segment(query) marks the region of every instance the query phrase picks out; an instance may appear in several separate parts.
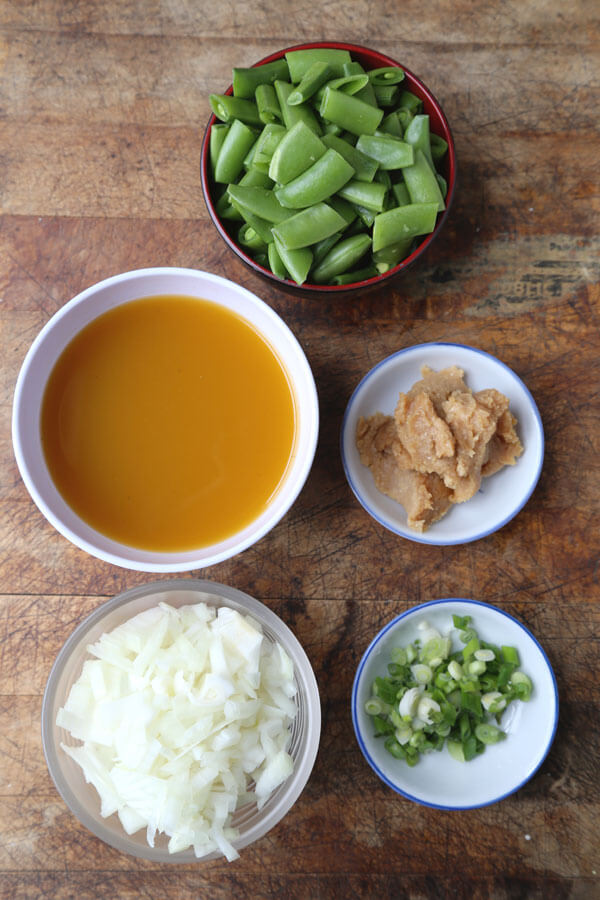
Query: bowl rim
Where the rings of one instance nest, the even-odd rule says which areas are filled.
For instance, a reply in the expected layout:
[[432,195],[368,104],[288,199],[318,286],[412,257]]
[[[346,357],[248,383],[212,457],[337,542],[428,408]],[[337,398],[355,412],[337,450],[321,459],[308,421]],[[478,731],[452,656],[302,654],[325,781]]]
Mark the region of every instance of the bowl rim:
[[[412,345],[394,352],[381,360],[363,376],[353,391],[346,405],[340,431],[340,448],[344,472],[348,483],[357,500],[370,516],[389,531],[406,540],[431,546],[452,546],[465,544],[488,537],[502,528],[518,515],[532,495],[538,483],[543,468],[545,449],[545,439],[542,419],[535,401],[527,386],[514,370],[497,357],[477,347],[456,342],[435,341]],[[437,347],[446,347],[458,350],[466,350],[485,357],[505,370],[517,381],[523,391],[532,411],[539,437],[539,458],[534,475],[525,493],[516,507],[499,522],[466,538],[448,539],[442,542],[429,539],[426,533],[409,533],[409,528],[401,530],[382,516],[367,500],[357,486],[348,459],[345,446],[347,438],[347,423],[360,391],[382,368],[404,354],[418,350]]]
[[[370,642],[361,659],[354,678],[351,696],[351,717],[356,738],[365,759],[380,779],[389,787],[402,796],[422,806],[438,809],[455,811],[482,808],[499,802],[517,791],[533,778],[546,759],[553,743],[557,730],[559,715],[559,695],[556,677],[551,664],[543,647],[527,626],[514,616],[497,606],[486,602],[468,598],[453,597],[433,600],[415,605],[396,616],[381,629]],[[543,749],[537,762],[514,787],[494,798],[484,802],[456,805],[439,804],[420,798],[401,788],[389,779],[379,768],[369,752],[367,745],[360,728],[357,710],[360,681],[369,658],[379,643],[391,629],[408,616],[438,606],[451,605],[456,603],[467,604],[476,607],[483,607],[506,618],[519,627],[538,648],[549,673],[553,689],[552,699],[554,708],[552,728],[546,745]]]
[[[312,664],[302,644],[285,621],[265,604],[250,594],[228,585],[205,579],[176,578],[150,582],[132,587],[104,601],[83,619],[68,636],[54,660],[44,688],[40,720],[43,753],[47,768],[57,791],[72,814],[96,837],[119,851],[139,858],[168,863],[201,863],[223,858],[218,850],[205,857],[197,858],[191,848],[171,855],[161,849],[155,854],[143,844],[138,853],[135,848],[125,850],[114,841],[110,832],[102,826],[104,821],[98,812],[94,815],[88,812],[68,783],[57,776],[58,746],[53,737],[52,705],[64,665],[84,636],[108,614],[136,599],[172,591],[211,594],[219,607],[235,604],[243,610],[243,615],[253,616],[277,633],[277,641],[283,635],[285,643],[292,646],[301,666],[294,664],[297,679],[303,682],[307,693],[310,712],[306,717],[306,755],[300,759],[292,774],[281,786],[286,791],[274,810],[270,810],[266,822],[266,828],[260,827],[259,834],[246,840],[243,836],[232,841],[238,851],[262,838],[287,815],[304,790],[310,778],[319,750],[322,716],[319,688]],[[123,830],[122,841],[127,842],[130,836]],[[82,660],[86,658],[87,650],[83,647]],[[98,825],[103,835],[98,834]]]
[[[455,140],[442,106],[428,87],[407,67],[383,53],[363,45],[348,42],[323,40],[296,44],[274,52],[254,63],[251,68],[258,67],[283,57],[286,53],[294,50],[326,48],[341,49],[376,57],[380,65],[401,68],[413,83],[412,87],[417,86],[434,108],[443,124],[448,145],[448,167],[449,171],[448,192],[445,201],[445,208],[439,216],[434,231],[426,235],[411,254],[395,266],[383,274],[346,285],[318,285],[308,281],[300,285],[290,279],[281,279],[268,269],[258,263],[232,239],[216,211],[209,188],[212,181],[209,174],[209,144],[211,127],[218,121],[213,112],[206,124],[200,152],[200,170],[202,191],[208,213],[221,238],[246,266],[258,274],[288,291],[314,295],[337,296],[378,287],[399,274],[413,264],[429,247],[441,232],[446,222],[454,200],[457,180],[457,166]],[[230,95],[233,91],[232,84],[223,93]]]
[[[237,282],[204,270],[182,267],[159,266],[132,270],[105,278],[89,286],[68,300],[44,323],[29,347],[19,370],[13,394],[11,432],[13,451],[19,472],[32,500],[45,518],[58,532],[76,547],[103,561],[131,570],[152,573],[176,573],[205,568],[235,556],[259,541],[282,520],[294,504],[305,484],[313,464],[319,435],[319,403],[315,380],[310,364],[298,339],[284,319],[264,300],[255,293]],[[295,482],[286,502],[266,516],[259,530],[228,546],[239,532],[213,546],[228,545],[208,555],[202,547],[187,551],[157,553],[136,548],[108,538],[76,515],[83,523],[103,540],[110,541],[110,549],[106,549],[84,536],[77,534],[46,502],[29,467],[21,436],[23,407],[23,394],[30,370],[37,357],[39,349],[65,317],[84,304],[95,294],[138,280],[170,277],[200,279],[231,291],[246,300],[280,332],[294,352],[303,369],[306,393],[306,404],[310,409],[310,417],[306,417],[307,452],[298,463]],[[128,557],[126,551],[132,554],[148,554],[158,558],[142,563]],[[285,371],[286,362],[274,343],[270,341]],[[248,317],[240,314],[252,327],[256,328]],[[100,310],[89,322],[106,311]],[[173,294],[182,295],[182,291],[174,289]],[[121,300],[115,306],[130,301]]]

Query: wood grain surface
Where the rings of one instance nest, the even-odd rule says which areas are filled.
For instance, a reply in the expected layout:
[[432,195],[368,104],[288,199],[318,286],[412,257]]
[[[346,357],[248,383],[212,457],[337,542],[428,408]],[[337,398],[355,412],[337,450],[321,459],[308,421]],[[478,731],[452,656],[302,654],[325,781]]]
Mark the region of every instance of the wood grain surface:
[[[600,897],[599,673],[600,593],[598,584],[600,468],[599,355],[600,15],[594,0],[405,1],[209,3],[204,0],[2,0],[0,15],[0,898],[223,900],[231,898],[416,898],[593,900]],[[227,276],[259,294],[286,320],[304,347],[316,378],[322,421],[316,458],[306,486],[288,515],[255,548],[198,574],[252,593],[284,618],[304,645],[319,681],[324,716],[320,750],[309,784],[287,818],[231,865],[221,861],[178,867],[155,865],[121,855],[95,838],[70,814],[52,784],[43,757],[39,722],[43,690],[54,658],[72,629],[104,599],[152,577],[104,564],[67,543],[37,511],[20,479],[11,450],[10,421],[14,382],[27,348],[47,319],[77,292],[110,274],[152,265],[191,266]],[[446,110],[457,144],[459,184],[447,227],[420,263],[389,288],[351,300],[292,297],[265,283],[236,260],[212,228],[198,183],[200,145],[209,110],[207,95],[228,86],[232,65],[247,65],[284,46],[316,39],[342,39],[375,48],[402,62],[428,85]],[[543,644],[557,676],[561,719],[551,752],[533,779],[513,796],[484,809],[453,813],[413,805],[387,789],[366,765],[353,735],[349,700],[356,665],[372,637],[391,617],[421,601],[450,596],[472,597],[495,604],[522,620]],[[401,540],[382,528],[358,505],[345,481],[338,448],[341,417],[354,386],[373,365],[395,350],[432,339],[476,345],[500,358],[524,380],[539,406],[546,437],[545,464],[537,489],[521,513],[498,533],[470,545],[437,548]]]

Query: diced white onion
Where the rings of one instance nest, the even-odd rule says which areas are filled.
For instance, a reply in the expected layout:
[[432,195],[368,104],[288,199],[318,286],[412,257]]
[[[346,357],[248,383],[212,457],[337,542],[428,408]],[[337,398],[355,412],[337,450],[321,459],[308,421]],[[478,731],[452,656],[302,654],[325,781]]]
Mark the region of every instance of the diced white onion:
[[94,659],[87,660],[64,705],[57,713],[57,724],[83,743],[79,746],[62,745],[100,795],[102,817],[117,813],[127,835],[145,828],[149,845],[153,846],[157,832],[169,836],[168,851],[175,854],[192,846],[198,858],[218,849],[231,861],[239,856],[232,843],[238,834],[229,824],[236,809],[253,798],[260,809],[274,790],[293,772],[293,760],[289,754],[290,724],[297,713],[293,663],[281,645],[266,641],[258,622],[227,607],[216,610],[203,603],[176,609],[163,602],[120,625],[88,648]]

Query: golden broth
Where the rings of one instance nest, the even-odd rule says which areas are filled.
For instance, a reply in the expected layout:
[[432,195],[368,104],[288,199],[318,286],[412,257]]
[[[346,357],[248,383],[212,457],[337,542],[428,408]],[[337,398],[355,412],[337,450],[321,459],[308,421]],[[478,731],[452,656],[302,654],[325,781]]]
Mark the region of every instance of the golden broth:
[[86,326],[65,348],[50,375],[42,403],[41,430],[43,448],[51,476],[64,499],[83,520],[108,537],[139,549],[162,552],[183,551],[203,547],[230,537],[259,516],[282,481],[294,449],[296,417],[294,397],[284,369],[271,347],[246,320],[212,302],[181,296],[155,296],[128,302],[103,314]]

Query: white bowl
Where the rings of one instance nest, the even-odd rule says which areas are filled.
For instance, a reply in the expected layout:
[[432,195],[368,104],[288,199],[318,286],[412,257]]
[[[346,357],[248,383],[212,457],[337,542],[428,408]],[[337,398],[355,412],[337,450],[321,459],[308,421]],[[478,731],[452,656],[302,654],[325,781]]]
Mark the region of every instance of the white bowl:
[[[213,274],[183,268],[154,268],[128,272],[105,280],[85,290],[63,306],[47,323],[34,341],[23,363],[15,389],[12,430],[15,456],[24,482],[38,508],[57,530],[78,547],[103,560],[134,570],[154,572],[180,572],[209,566],[237,554],[263,537],[288,511],[305,483],[313,461],[318,434],[318,402],[314,380],[304,352],[286,324],[267,304],[241,286]],[[165,294],[195,297],[215,302],[233,311],[251,324],[273,348],[285,369],[294,395],[297,421],[293,457],[282,484],[263,513],[244,529],[218,543],[186,552],[151,552],[128,546],[104,536],[85,522],[69,507],[56,488],[47,468],[40,439],[40,410],[46,382],[62,350],[85,325],[109,309],[134,299]]]
[[[321,714],[318,687],[310,662],[297,638],[278,616],[257,600],[242,592],[222,584],[192,579],[178,579],[142,585],[117,596],[101,605],[76,628],[60,651],[49,676],[42,705],[42,734],[44,751],[49,771],[62,798],[79,821],[99,838],[119,850],[155,862],[191,863],[198,862],[192,849],[173,854],[168,853],[166,835],[157,835],[154,849],[147,844],[145,829],[132,835],[126,835],[116,814],[106,818],[100,816],[100,800],[95,788],[86,783],[81,768],[61,749],[60,744],[81,745],[66,730],[56,725],[57,712],[64,704],[72,686],[79,676],[84,662],[89,656],[86,648],[103,634],[143,611],[164,602],[176,607],[202,602],[215,607],[226,606],[248,615],[260,623],[267,640],[281,644],[293,661],[297,691],[296,698],[298,711],[292,723],[289,752],[294,761],[294,772],[273,793],[259,811],[255,803],[246,804],[235,813],[231,823],[239,829],[239,837],[232,842],[238,851],[262,837],[287,814],[305,787],[315,762],[320,738]],[[222,856],[217,851],[202,860],[213,859]]]
[[[361,660],[354,680],[351,703],[353,724],[359,745],[368,763],[385,783],[406,798],[427,806],[446,809],[467,809],[492,804],[518,790],[534,775],[548,753],[556,731],[558,719],[558,693],[555,677],[545,652],[530,631],[512,616],[493,606],[473,600],[449,598],[433,601],[411,608],[388,623],[372,641]],[[374,738],[371,718],[364,710],[365,703],[371,695],[371,685],[376,676],[386,676],[391,649],[396,646],[405,646],[418,637],[418,624],[425,620],[444,634],[450,633],[453,626],[452,614],[472,616],[471,624],[482,639],[500,645],[515,646],[519,652],[522,669],[533,681],[532,697],[528,702],[512,701],[501,719],[501,726],[508,738],[493,745],[488,745],[482,754],[465,763],[454,760],[445,747],[440,751],[423,754],[413,768],[385,751],[382,739]],[[452,643],[456,648],[464,646],[457,640]]]
[[[542,423],[535,401],[521,379],[502,362],[483,351],[468,346],[446,343],[426,343],[401,350],[381,361],[359,383],[347,404],[341,432],[341,450],[344,469],[350,487],[361,504],[370,515],[392,532],[411,541],[435,545],[462,544],[485,537],[502,527],[516,515],[528,500],[540,476],[544,453],[544,437]],[[355,440],[357,423],[361,416],[367,417],[378,411],[390,415],[395,409],[400,392],[406,392],[421,378],[422,365],[427,365],[436,371],[455,364],[464,370],[466,383],[474,391],[490,388],[497,389],[509,398],[511,410],[518,420],[517,431],[525,450],[513,466],[506,466],[491,477],[484,479],[478,493],[467,502],[454,505],[445,516],[421,534],[408,526],[405,510],[400,504],[377,490],[370,469],[361,463]]]

